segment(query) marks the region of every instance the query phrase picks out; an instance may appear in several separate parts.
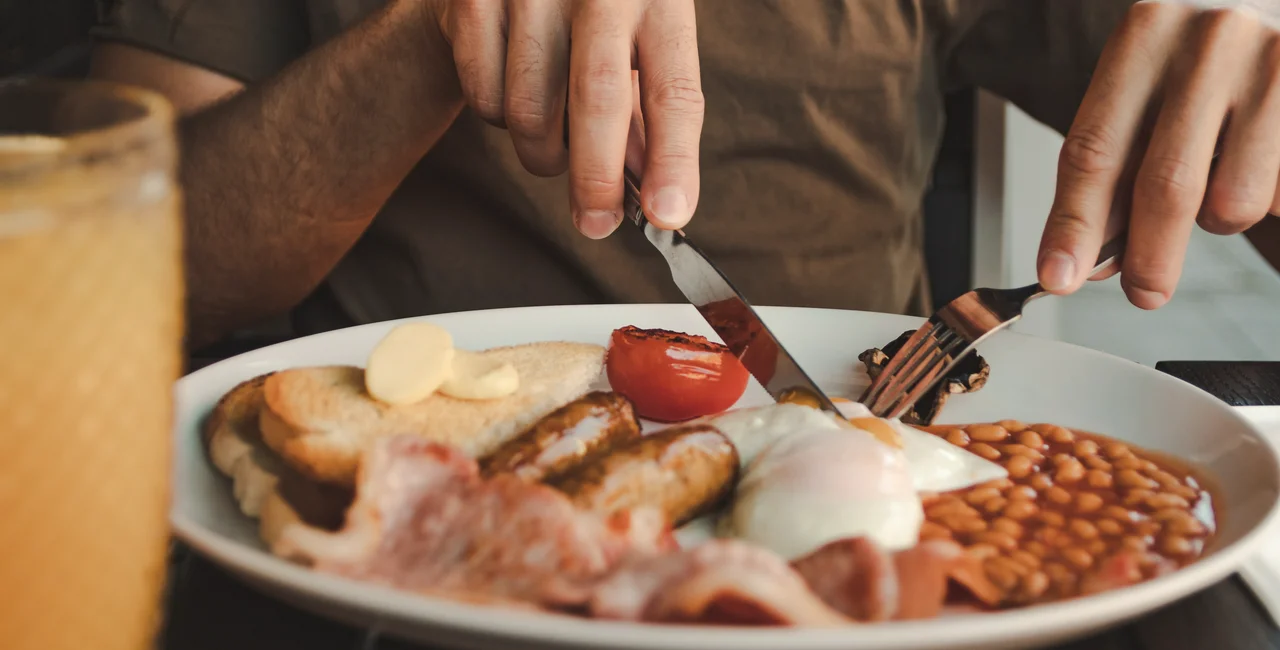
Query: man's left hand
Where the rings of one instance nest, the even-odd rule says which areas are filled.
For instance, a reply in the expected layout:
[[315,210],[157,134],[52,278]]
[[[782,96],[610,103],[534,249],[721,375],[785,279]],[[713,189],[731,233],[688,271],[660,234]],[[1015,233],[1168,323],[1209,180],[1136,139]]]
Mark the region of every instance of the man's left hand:
[[1280,0],[1246,0],[1211,3],[1231,8],[1213,8],[1191,2],[1170,0],[1138,2],[1108,42],[1060,155],[1056,197],[1041,243],[1037,269],[1042,286],[1056,293],[1071,293],[1087,280],[1103,242],[1128,227],[1128,242],[1123,256],[1121,283],[1131,303],[1145,309],[1156,309],[1170,300],[1179,279],[1190,235],[1196,223],[1213,234],[1238,234],[1280,207]]

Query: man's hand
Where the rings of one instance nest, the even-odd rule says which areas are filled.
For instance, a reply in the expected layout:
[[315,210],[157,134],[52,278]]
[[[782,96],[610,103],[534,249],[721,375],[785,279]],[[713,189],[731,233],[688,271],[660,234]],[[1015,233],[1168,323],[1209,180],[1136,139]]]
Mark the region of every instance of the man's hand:
[[[642,203],[651,221],[665,228],[680,228],[688,222],[697,204],[699,188],[698,151],[704,108],[700,79],[693,0],[440,0],[440,24],[452,46],[464,94],[471,108],[489,122],[508,129],[522,163],[530,172],[548,177],[568,171],[574,223],[587,237],[602,238],[613,232],[622,219],[623,171],[633,110],[632,69],[639,70],[639,100],[644,116],[645,152]],[[566,98],[568,102],[569,150],[565,150]]]
[[1270,213],[1280,213],[1280,34],[1280,0],[1170,1],[1137,3],[1108,43],[1061,152],[1056,198],[1041,243],[1038,268],[1041,284],[1057,294],[1077,290],[1086,279],[1103,242],[1127,226],[1128,240],[1122,267],[1122,285],[1131,303],[1145,309],[1159,308],[1169,300],[1177,286],[1191,230],[1197,223],[1212,234],[1238,234]]

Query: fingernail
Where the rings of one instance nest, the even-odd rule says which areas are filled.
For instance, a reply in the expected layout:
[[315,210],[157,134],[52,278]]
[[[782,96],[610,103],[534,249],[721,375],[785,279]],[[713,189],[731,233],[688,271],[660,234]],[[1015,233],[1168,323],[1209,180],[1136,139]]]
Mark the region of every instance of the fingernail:
[[1046,253],[1042,258],[1040,266],[1040,274],[1041,284],[1047,291],[1061,291],[1067,289],[1073,281],[1075,276],[1076,266],[1074,258],[1063,252],[1054,250]]
[[1149,310],[1157,309],[1167,303],[1169,299],[1166,295],[1160,292],[1141,289],[1133,287],[1127,287],[1126,292],[1131,303],[1142,309]]
[[574,223],[581,233],[592,239],[603,239],[607,237],[617,228],[621,221],[621,213],[607,210],[585,210],[575,214]]
[[682,227],[689,221],[688,202],[684,192],[679,187],[665,187],[656,192],[650,202],[650,206],[646,211],[649,217],[663,226],[674,228]]

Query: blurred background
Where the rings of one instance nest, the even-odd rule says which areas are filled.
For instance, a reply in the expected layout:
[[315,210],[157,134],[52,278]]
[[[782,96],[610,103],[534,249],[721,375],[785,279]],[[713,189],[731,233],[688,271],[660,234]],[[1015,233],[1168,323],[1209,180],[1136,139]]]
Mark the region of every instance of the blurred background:
[[[935,302],[939,305],[975,286],[1015,286],[1032,282],[1039,235],[1052,198],[1057,154],[1062,138],[998,98],[978,92],[960,92],[948,98],[948,124],[931,191],[925,202],[927,255]],[[1193,237],[1180,291],[1168,306],[1153,313],[1129,307],[1115,280],[1090,285],[1078,294],[1062,300],[1042,300],[1031,307],[1019,330],[1109,352],[1150,366],[1160,360],[1280,360],[1280,276],[1273,265],[1280,262],[1280,220],[1270,219],[1249,235],[1274,257],[1270,263],[1244,236],[1216,237],[1197,231]],[[111,0],[0,0],[0,78],[34,75],[76,78],[87,71],[90,27],[110,10]],[[280,330],[267,327],[205,352],[207,356],[228,355],[281,336]]]

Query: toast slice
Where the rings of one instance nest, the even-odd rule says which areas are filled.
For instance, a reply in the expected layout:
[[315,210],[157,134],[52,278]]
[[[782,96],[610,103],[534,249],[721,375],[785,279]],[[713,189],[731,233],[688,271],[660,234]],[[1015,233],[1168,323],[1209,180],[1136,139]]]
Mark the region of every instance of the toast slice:
[[240,383],[220,400],[202,426],[201,437],[212,465],[231,480],[234,497],[244,515],[259,518],[259,534],[269,549],[285,526],[303,524],[326,530],[335,530],[342,524],[343,516],[353,497],[350,491],[340,487],[319,484],[293,471],[262,441],[258,424],[265,401],[263,390],[268,374]]
[[263,438],[293,469],[316,481],[353,488],[359,459],[367,444],[381,437],[406,433],[451,446],[477,458],[488,454],[547,414],[586,393],[602,373],[605,349],[599,345],[563,342],[540,342],[488,350],[481,353],[498,361],[514,364],[519,376],[519,389],[510,396],[488,400],[460,400],[437,393],[412,405],[390,406],[371,398],[365,390],[362,369],[346,366],[303,368],[277,372],[266,379],[263,388],[265,403],[259,422]]

